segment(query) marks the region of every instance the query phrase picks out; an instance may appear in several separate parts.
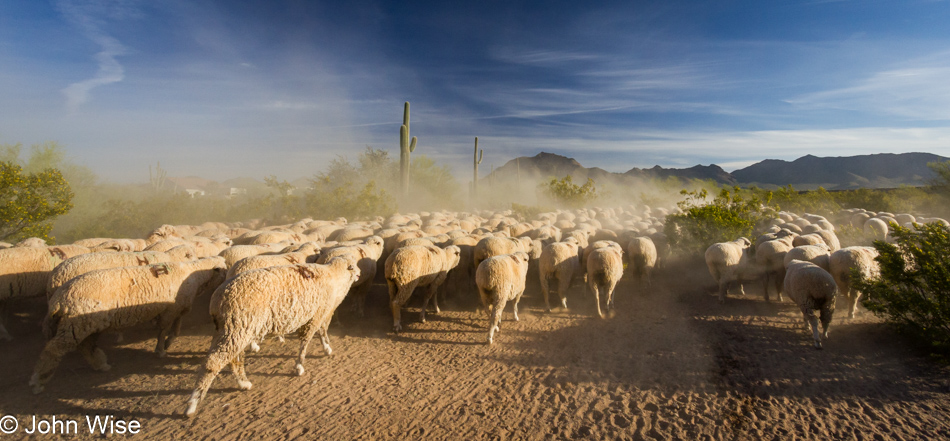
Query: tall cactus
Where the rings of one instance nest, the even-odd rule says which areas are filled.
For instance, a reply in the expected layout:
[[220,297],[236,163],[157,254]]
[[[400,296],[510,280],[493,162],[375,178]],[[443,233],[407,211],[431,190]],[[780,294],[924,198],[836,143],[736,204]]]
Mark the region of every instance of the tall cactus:
[[483,149],[481,152],[478,148],[478,137],[475,137],[475,143],[473,159],[473,164],[474,168],[472,190],[473,199],[477,198],[478,180],[478,166],[482,160]]
[[416,147],[417,141],[416,137],[409,138],[410,112],[410,103],[407,101],[404,106],[404,112],[403,123],[400,129],[400,180],[402,192],[404,197],[408,197],[409,192],[410,153],[414,151]]
[[153,177],[152,168],[149,164],[150,182],[154,190],[156,191],[160,190],[163,186],[167,175],[167,171],[162,169],[159,161],[156,166],[156,171]]

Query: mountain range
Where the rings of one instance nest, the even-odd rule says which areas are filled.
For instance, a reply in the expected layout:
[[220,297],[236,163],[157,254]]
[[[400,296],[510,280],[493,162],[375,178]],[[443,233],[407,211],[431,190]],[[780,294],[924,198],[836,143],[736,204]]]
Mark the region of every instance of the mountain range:
[[773,188],[788,185],[800,190],[810,190],[822,187],[828,190],[840,190],[860,188],[892,188],[904,185],[911,186],[927,185],[934,175],[926,163],[948,161],[950,158],[927,153],[875,154],[844,157],[817,157],[809,154],[792,161],[767,159],[730,173],[715,164],[695,166],[681,169],[656,166],[644,169],[633,168],[623,173],[610,172],[596,167],[586,168],[575,159],[551,153],[542,152],[535,156],[516,158],[497,168],[486,179],[510,180],[518,177],[536,180],[571,175],[574,182],[583,183],[590,177],[596,182],[608,179],[622,182],[627,181],[677,178],[683,180],[711,180],[721,184],[746,186],[755,185],[761,188]]

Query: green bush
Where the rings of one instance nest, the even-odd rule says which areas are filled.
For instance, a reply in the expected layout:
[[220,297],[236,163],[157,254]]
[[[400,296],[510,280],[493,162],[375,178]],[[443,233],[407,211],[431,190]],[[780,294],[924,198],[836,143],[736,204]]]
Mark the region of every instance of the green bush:
[[68,212],[72,207],[73,193],[59,170],[50,168],[32,173],[24,173],[20,166],[12,162],[0,161],[0,240],[10,240],[15,241],[31,237],[37,237],[53,243],[53,239],[49,236],[54,218]]
[[738,186],[731,189],[722,189],[718,196],[707,202],[708,192],[704,189],[692,192],[684,190],[680,193],[687,197],[677,204],[684,212],[667,216],[664,231],[668,237],[671,246],[678,251],[691,254],[703,253],[711,244],[735,240],[740,237],[753,239],[752,234],[756,225],[774,216],[774,211],[767,207],[769,200],[762,200],[749,190],[742,191]]
[[572,175],[568,175],[561,179],[552,178],[547,182],[539,184],[539,191],[548,198],[552,204],[561,207],[574,209],[583,207],[591,203],[598,198],[597,191],[594,180],[589,177],[583,187],[573,183]]
[[855,287],[865,293],[863,304],[869,310],[902,330],[918,336],[926,343],[942,350],[950,349],[950,229],[938,224],[919,225],[917,231],[891,225],[893,229],[892,236],[896,241],[896,245],[878,241],[873,244],[880,254],[876,259],[880,264],[880,277],[872,280],[861,280],[855,283]]

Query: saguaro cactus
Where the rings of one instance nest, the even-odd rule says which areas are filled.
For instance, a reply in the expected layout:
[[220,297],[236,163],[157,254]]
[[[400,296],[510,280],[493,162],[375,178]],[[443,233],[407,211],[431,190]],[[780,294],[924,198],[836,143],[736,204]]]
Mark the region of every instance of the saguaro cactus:
[[154,190],[156,191],[160,190],[163,186],[167,175],[167,171],[162,169],[159,162],[158,162],[155,169],[155,173],[153,176],[151,164],[149,166],[150,178],[150,182]]
[[474,168],[472,190],[473,199],[477,197],[478,179],[478,166],[482,160],[483,149],[481,152],[478,148],[478,137],[475,137],[475,143],[473,159],[473,164]]
[[401,188],[404,196],[408,197],[409,193],[410,154],[416,147],[417,141],[417,137],[412,137],[410,142],[409,132],[410,118],[410,103],[407,101],[404,106],[404,112],[403,123],[400,129],[400,178]]

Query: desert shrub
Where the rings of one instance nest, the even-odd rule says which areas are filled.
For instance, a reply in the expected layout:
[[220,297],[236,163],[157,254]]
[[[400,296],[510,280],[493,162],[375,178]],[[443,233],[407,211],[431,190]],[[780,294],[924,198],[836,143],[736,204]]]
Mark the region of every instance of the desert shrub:
[[893,225],[892,237],[896,240],[896,245],[878,241],[873,244],[880,254],[876,259],[880,264],[880,278],[857,281],[855,286],[866,294],[863,304],[869,310],[901,330],[921,338],[923,342],[945,351],[950,348],[950,229],[938,224],[919,225],[916,231]]
[[708,193],[705,189],[697,191],[681,191],[686,198],[677,204],[684,212],[667,216],[664,230],[673,248],[679,251],[692,254],[704,252],[706,248],[715,243],[734,240],[740,237],[750,238],[756,225],[774,216],[774,211],[767,207],[769,200],[762,200],[749,190],[742,191],[738,186],[731,189],[721,189],[720,193],[710,201],[707,201]]
[[783,210],[799,214],[804,213],[809,213],[830,216],[838,211],[842,208],[835,200],[832,194],[820,186],[817,190],[800,192],[794,189],[791,184],[773,191],[769,205],[778,210]]
[[561,179],[551,178],[549,181],[539,184],[539,190],[553,205],[566,208],[579,208],[584,207],[598,198],[597,190],[593,179],[589,178],[585,184],[581,186],[574,183],[571,175],[568,175]]
[[30,237],[37,237],[52,242],[53,240],[49,235],[53,219],[68,212],[72,207],[73,192],[59,170],[50,168],[32,173],[25,173],[19,164],[0,160],[0,240],[8,240],[15,241]]

